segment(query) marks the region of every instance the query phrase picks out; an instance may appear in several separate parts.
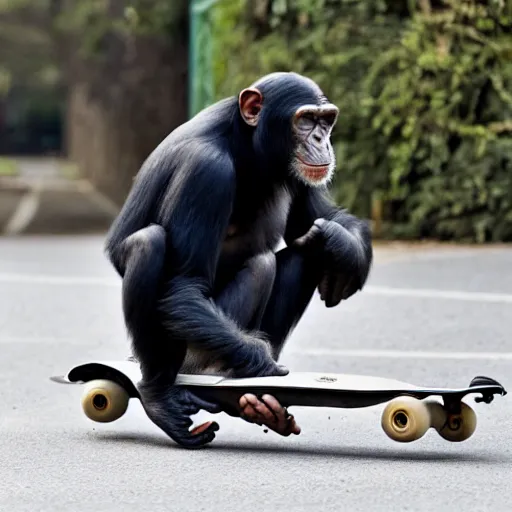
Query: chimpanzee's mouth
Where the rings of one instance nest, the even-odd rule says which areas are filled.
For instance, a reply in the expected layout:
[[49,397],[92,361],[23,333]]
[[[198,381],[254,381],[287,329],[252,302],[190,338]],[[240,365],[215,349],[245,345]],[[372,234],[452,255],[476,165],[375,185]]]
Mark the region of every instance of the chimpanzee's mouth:
[[320,164],[314,163],[316,164],[306,162],[299,154],[298,158],[302,165],[308,169],[308,170],[315,171],[327,171],[329,167],[330,163],[318,163]]
[[329,165],[317,166],[319,165],[312,166],[301,162],[301,172],[308,180],[313,181],[320,181],[324,179],[328,175],[329,171]]
[[327,174],[328,172],[328,167],[321,167],[323,168],[318,168],[314,169],[308,168],[304,169],[304,174],[307,178],[315,180],[323,179]]

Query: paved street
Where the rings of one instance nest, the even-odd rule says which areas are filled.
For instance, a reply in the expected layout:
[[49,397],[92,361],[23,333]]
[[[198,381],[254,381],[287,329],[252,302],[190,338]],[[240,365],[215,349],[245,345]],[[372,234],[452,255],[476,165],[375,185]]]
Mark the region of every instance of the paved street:
[[92,424],[80,411],[80,387],[56,385],[47,377],[63,373],[74,364],[91,359],[123,359],[129,352],[122,321],[119,283],[102,253],[102,237],[38,238],[0,239],[0,489],[0,511],[5,512],[253,511],[451,511],[510,511],[512,499],[512,248],[426,248],[379,250],[367,291],[328,311],[316,297],[286,348],[282,361],[293,371],[324,371],[368,374],[399,379],[423,385],[463,387],[476,375],[494,376],[510,393],[489,405],[475,404],[479,423],[474,436],[462,444],[444,442],[433,430],[418,442],[402,446],[388,439],[380,428],[381,406],[355,410],[293,408],[303,434],[285,439],[236,419],[220,416],[217,440],[207,449],[190,453],[178,447],[149,422],[138,403],[132,403],[126,415],[114,424]]

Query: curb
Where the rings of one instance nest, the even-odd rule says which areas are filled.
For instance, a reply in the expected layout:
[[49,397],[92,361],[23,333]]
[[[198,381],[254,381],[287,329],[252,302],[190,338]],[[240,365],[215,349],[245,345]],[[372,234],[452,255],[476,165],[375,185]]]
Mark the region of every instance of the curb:
[[113,202],[96,191],[92,185],[86,180],[68,180],[60,178],[46,178],[39,180],[29,179],[21,177],[0,177],[0,234],[6,236],[15,236],[25,234],[88,234],[107,231],[119,210]]

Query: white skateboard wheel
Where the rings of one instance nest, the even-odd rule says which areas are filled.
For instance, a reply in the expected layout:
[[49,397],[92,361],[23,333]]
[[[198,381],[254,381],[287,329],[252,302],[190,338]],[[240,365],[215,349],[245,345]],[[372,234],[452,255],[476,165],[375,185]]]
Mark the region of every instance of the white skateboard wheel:
[[439,403],[435,403],[429,404],[433,421],[432,422],[435,429],[441,437],[450,442],[461,442],[466,440],[472,436],[476,429],[477,423],[476,412],[467,404],[461,401],[460,406],[460,413],[450,413]]
[[431,426],[429,410],[425,404],[416,398],[408,396],[405,396],[395,399],[389,402],[384,409],[381,419],[381,425],[385,433],[392,439],[398,442],[410,442],[418,440],[423,436]]
[[93,380],[86,383],[81,402],[83,411],[88,418],[96,422],[106,423],[115,421],[121,417],[126,411],[129,403],[129,395],[123,387],[112,381],[106,380]]

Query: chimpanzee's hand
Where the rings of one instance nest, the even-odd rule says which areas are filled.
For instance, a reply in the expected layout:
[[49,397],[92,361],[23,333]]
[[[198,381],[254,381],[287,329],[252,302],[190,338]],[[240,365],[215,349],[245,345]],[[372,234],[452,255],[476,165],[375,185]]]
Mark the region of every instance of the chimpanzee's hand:
[[219,430],[219,425],[215,422],[207,422],[190,431],[190,427],[193,423],[190,417],[202,410],[215,414],[221,412],[221,407],[201,399],[185,389],[180,387],[158,388],[154,385],[141,384],[140,388],[143,406],[149,418],[170,437],[177,443],[186,448],[198,448],[212,442],[215,437],[215,432]]
[[272,376],[286,376],[290,371],[284,366],[278,363],[273,359],[270,346],[264,341],[260,339],[248,336],[239,350],[235,351],[232,356],[232,360],[230,366],[233,372],[233,377],[238,378]]
[[263,377],[268,376],[284,376],[289,374],[289,370],[283,365],[279,364],[272,360],[267,361],[263,360],[262,361],[254,362],[254,364],[248,364],[238,368],[233,368],[233,378]]
[[[240,416],[248,422],[263,425],[283,436],[296,435],[300,434],[300,428],[295,421],[294,417],[273,397],[269,395],[257,396],[249,393],[242,396],[239,401]],[[240,368],[234,370],[234,378],[249,377],[284,376],[290,372],[286,367],[276,362],[271,356],[270,347],[260,340],[254,340],[246,344],[246,350],[242,351],[244,365]]]
[[303,246],[320,242],[322,249],[322,260],[324,272],[318,287],[321,298],[325,302],[327,307],[336,306],[342,300],[347,299],[363,287],[369,273],[370,263],[365,256],[361,239],[355,234],[351,232],[336,222],[318,218],[307,233],[302,237],[296,240],[294,244]]
[[288,410],[279,403],[276,398],[270,395],[266,394],[259,398],[252,394],[245,394],[239,399],[240,413],[241,417],[248,422],[266,426],[275,432],[285,437],[292,435],[290,434],[299,435],[302,430],[295,420],[294,416],[289,414]]

